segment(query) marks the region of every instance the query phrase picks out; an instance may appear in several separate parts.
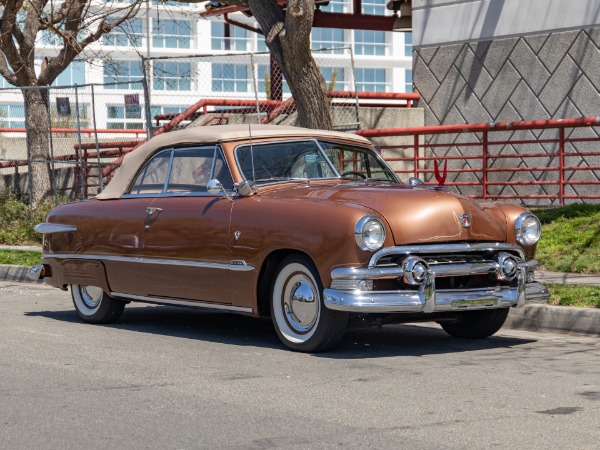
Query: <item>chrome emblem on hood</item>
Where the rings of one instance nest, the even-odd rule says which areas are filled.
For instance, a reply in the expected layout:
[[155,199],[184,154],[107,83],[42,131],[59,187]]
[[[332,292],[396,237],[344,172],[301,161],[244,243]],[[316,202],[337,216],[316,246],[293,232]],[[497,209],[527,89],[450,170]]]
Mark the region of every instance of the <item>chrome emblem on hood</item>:
[[460,217],[461,224],[463,228],[469,228],[471,224],[471,220],[468,214],[461,214]]

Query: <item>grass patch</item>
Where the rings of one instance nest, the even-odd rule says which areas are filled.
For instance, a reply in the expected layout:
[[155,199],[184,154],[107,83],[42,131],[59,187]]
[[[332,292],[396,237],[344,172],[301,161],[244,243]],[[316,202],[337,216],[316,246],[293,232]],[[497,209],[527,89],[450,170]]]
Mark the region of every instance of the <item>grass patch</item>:
[[24,251],[16,250],[0,250],[0,264],[7,264],[27,266],[32,266],[41,263],[42,257],[41,252]]
[[549,290],[552,297],[548,303],[552,305],[569,306],[595,308],[600,308],[600,287],[596,286],[567,285],[559,284],[545,284]]
[[555,209],[538,210],[534,211],[543,225],[542,237],[537,247],[536,258],[546,270],[588,274],[600,273],[600,205],[575,204]]

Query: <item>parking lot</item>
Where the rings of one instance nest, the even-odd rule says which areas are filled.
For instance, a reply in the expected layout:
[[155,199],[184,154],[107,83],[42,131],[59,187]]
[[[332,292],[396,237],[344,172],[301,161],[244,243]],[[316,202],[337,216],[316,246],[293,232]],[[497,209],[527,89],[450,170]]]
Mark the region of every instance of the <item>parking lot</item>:
[[316,355],[293,353],[280,344],[268,320],[130,303],[118,324],[107,326],[86,325],[77,318],[68,293],[40,285],[0,283],[0,448],[327,448],[336,447],[385,448],[598,448],[600,440],[600,343],[597,338],[506,330],[483,342],[450,338],[437,325],[395,326],[349,332],[341,346],[333,352]]

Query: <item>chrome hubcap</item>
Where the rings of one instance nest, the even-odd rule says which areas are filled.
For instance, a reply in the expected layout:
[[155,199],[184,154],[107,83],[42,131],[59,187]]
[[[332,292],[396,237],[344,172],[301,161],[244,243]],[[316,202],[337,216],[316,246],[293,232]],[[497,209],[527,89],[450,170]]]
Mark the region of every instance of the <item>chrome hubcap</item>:
[[316,289],[311,280],[305,276],[300,274],[294,274],[288,281],[285,291],[283,308],[285,313],[286,320],[291,328],[298,333],[306,333],[313,327],[317,320],[319,312],[319,297]]
[[80,286],[79,288],[81,296],[83,302],[88,308],[92,309],[96,308],[99,304],[101,300],[103,295],[103,291],[101,288],[93,286]]

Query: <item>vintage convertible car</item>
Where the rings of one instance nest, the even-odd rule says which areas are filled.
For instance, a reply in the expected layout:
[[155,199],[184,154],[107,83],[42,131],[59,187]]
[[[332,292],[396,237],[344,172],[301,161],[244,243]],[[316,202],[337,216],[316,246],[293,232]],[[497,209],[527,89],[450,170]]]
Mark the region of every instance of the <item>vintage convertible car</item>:
[[548,300],[548,290],[534,280],[534,250],[540,235],[540,223],[534,215],[515,205],[472,200],[421,184],[415,179],[403,184],[366,139],[353,134],[279,126],[231,125],[193,128],[158,135],[128,155],[107,188],[94,199],[56,207],[36,230],[44,235],[42,264],[33,268],[30,275],[60,289],[70,288],[75,308],[84,322],[101,323],[116,321],[129,301],[207,308],[256,316],[271,316],[277,335],[286,346],[298,351],[321,351],[338,344],[348,326],[379,325],[392,322],[436,321],[452,336],[483,339],[501,329],[510,308]]

